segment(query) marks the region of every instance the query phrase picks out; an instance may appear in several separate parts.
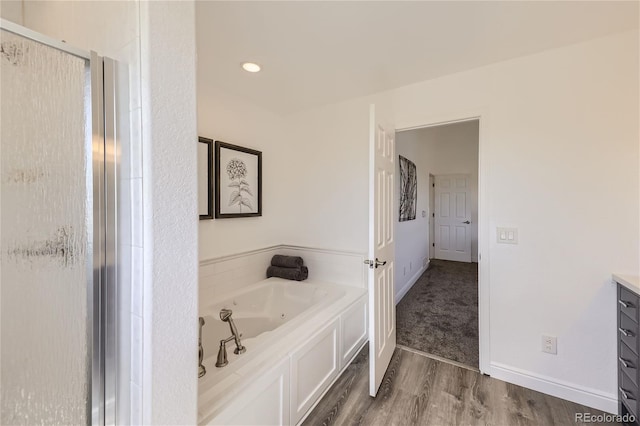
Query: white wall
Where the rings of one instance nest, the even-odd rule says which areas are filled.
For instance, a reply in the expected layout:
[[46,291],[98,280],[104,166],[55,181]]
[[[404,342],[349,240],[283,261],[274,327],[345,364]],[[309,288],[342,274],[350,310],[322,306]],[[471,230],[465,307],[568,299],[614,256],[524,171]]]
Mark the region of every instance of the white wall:
[[23,25],[23,4],[22,0],[0,0],[0,17],[2,18],[20,25]]
[[[417,195],[416,216],[415,220],[399,222],[400,181],[399,159],[395,160],[396,187],[394,189],[395,261],[395,298],[396,304],[400,301],[426,269],[423,259],[429,259],[429,217],[431,213],[429,209],[429,170],[427,166],[428,159],[424,154],[424,141],[419,139],[416,130],[396,133],[396,154],[410,160],[416,165],[417,179]],[[421,216],[424,210],[425,216]]]
[[140,3],[142,70],[144,177],[144,314],[144,361],[143,424],[195,424],[197,420],[198,313],[197,190],[196,50],[195,37],[195,6],[193,1],[156,1]]
[[319,108],[286,117],[294,160],[289,164],[291,200],[295,201],[296,213],[288,218],[283,234],[287,243],[303,246],[326,248],[366,253],[368,249],[368,221],[369,101],[375,98],[359,99]]
[[368,104],[366,100],[358,100],[289,116],[279,116],[219,91],[214,92],[200,84],[198,92],[198,125],[199,135],[257,149],[263,151],[263,217],[257,218],[200,220],[200,260],[283,243],[294,245],[365,253],[367,249],[368,215],[368,181],[358,180],[359,176],[368,175]]
[[[639,274],[638,139],[638,31],[614,35],[408,86],[393,91],[396,129],[407,128],[481,115],[481,189],[486,190],[484,228],[478,231],[488,237],[480,248],[490,289],[483,303],[490,308],[490,372],[495,376],[608,410],[615,410],[616,376],[615,290],[609,279],[613,271]],[[366,227],[368,139],[360,133],[367,125],[366,115],[368,99],[359,99],[298,114],[291,124],[295,137],[308,141],[314,160],[299,180],[299,186],[312,189],[304,215],[290,223],[301,239],[365,251],[367,241]],[[519,245],[496,245],[495,238],[496,226],[513,226],[519,228]],[[547,355],[539,350],[542,333],[558,336],[558,355]]]
[[205,83],[207,76],[199,75],[197,100],[198,110],[198,132],[200,136],[262,151],[262,167],[263,205],[261,217],[204,220],[199,221],[199,259],[203,260],[265,247],[283,243],[282,229],[287,227],[287,220],[296,213],[285,207],[295,205],[290,186],[295,177],[290,174],[290,164],[296,161],[292,154],[284,121],[281,117],[221,91],[212,89]]

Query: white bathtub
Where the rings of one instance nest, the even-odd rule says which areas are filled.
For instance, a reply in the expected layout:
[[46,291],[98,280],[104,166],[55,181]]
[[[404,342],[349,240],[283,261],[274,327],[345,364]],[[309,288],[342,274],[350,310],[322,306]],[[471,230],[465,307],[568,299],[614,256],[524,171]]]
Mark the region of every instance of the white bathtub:
[[[337,286],[290,281],[277,278],[270,278],[230,295],[221,302],[210,305],[200,315],[206,320],[202,332],[204,355],[204,365],[208,372],[214,373],[219,369],[232,370],[231,364],[244,358],[250,358],[252,351],[260,348],[262,342],[268,338],[272,340],[276,338],[274,331],[278,330],[278,336],[287,330],[283,327],[296,318],[301,319],[341,298],[346,292]],[[228,365],[220,368],[215,367],[220,341],[231,336],[229,323],[220,320],[219,313],[222,308],[233,310],[232,318],[240,334],[242,343],[247,349],[246,354],[236,355],[232,352],[236,344],[232,341],[227,344]]]
[[[315,333],[329,323],[337,321],[345,310],[357,303],[364,305],[366,290],[359,288],[327,283],[299,282],[270,278],[224,297],[222,301],[211,304],[202,309],[200,315],[206,320],[202,332],[204,354],[203,363],[207,371],[206,375],[199,379],[199,423],[205,424],[231,404],[239,393],[266,371],[291,355]],[[220,320],[219,311],[224,308],[233,310],[232,317],[240,334],[242,343],[246,348],[246,353],[234,355],[235,342],[231,341],[226,344],[228,364],[219,368],[215,367],[220,341],[231,336],[229,324]],[[361,338],[356,346],[365,343]],[[345,337],[358,334],[345,333]]]

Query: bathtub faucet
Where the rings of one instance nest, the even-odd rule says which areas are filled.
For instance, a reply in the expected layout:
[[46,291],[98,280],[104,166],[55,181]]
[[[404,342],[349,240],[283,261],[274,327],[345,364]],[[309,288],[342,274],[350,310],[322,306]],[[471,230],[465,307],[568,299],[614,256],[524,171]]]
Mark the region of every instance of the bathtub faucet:
[[230,326],[231,333],[235,341],[236,347],[234,350],[234,354],[241,354],[245,352],[246,348],[242,345],[240,340],[241,334],[239,334],[234,322],[231,316],[233,311],[229,309],[222,309],[220,312],[220,319],[224,322],[228,322]]

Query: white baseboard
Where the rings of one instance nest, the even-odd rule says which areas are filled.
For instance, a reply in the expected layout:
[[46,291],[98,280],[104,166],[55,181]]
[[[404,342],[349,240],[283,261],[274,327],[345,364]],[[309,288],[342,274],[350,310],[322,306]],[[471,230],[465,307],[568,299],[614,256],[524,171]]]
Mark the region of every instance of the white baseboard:
[[426,265],[417,271],[403,287],[395,294],[395,300],[396,306],[400,301],[412,287],[428,267],[430,262],[429,260]]
[[617,395],[606,393],[593,389],[562,381],[546,376],[539,375],[531,372],[522,370],[506,365],[498,363],[491,363],[491,369],[490,373],[491,377],[547,394],[553,396],[610,413],[617,414],[618,406]]

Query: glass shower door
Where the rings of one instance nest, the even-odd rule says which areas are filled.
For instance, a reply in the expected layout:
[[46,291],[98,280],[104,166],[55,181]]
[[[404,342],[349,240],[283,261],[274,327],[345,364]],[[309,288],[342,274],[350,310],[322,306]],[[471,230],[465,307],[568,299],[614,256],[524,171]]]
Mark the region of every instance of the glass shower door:
[[0,424],[86,424],[92,422],[92,350],[94,223],[90,72],[89,60],[0,29],[0,337],[0,381],[1,391]]

